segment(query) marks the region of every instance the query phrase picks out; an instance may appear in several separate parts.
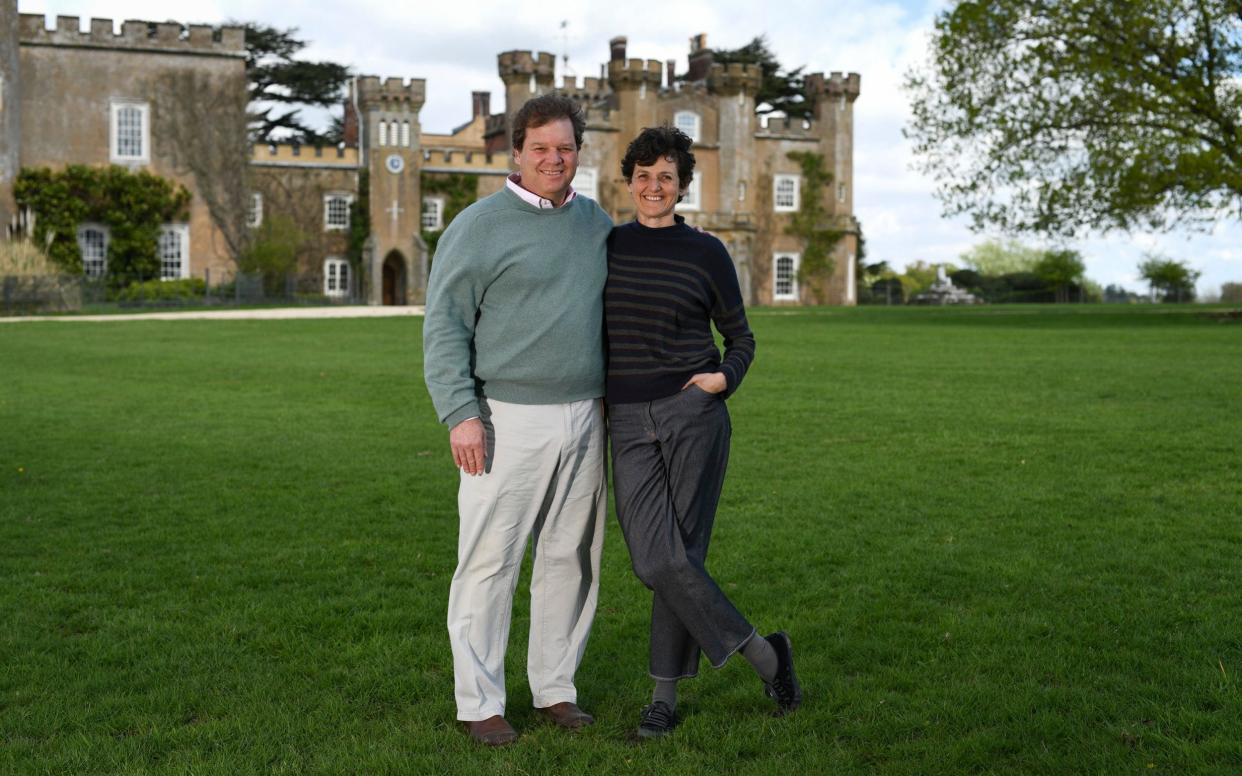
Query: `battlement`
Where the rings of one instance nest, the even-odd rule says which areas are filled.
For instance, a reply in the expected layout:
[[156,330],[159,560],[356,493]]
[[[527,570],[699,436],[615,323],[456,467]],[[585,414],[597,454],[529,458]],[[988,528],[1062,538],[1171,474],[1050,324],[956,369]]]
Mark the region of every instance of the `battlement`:
[[806,76],[805,81],[807,92],[812,95],[845,96],[852,102],[860,95],[860,75],[856,73],[843,74],[834,70],[826,79],[823,73],[814,73]]
[[608,92],[607,80],[596,77],[585,77],[580,84],[577,78],[572,76],[563,76],[560,92],[580,102],[602,98],[606,96]]
[[361,76],[356,79],[358,97],[360,104],[366,107],[393,110],[419,110],[425,102],[425,80],[412,78],[407,81],[398,77],[390,77],[382,80],[377,76]]
[[754,94],[758,91],[762,81],[762,70],[760,66],[751,64],[735,63],[724,64],[713,63],[708,72],[707,79],[709,91],[719,94],[732,95],[744,91]]
[[252,164],[283,166],[315,166],[349,168],[356,168],[359,163],[359,153],[357,147],[311,146],[289,142],[280,142],[269,144],[261,143],[253,145],[251,160]]
[[644,60],[639,58],[633,58],[625,60],[612,60],[607,65],[608,81],[614,90],[637,87],[641,84],[646,84],[659,87],[662,81],[663,73],[663,65],[659,60],[653,59]]
[[509,155],[505,153],[488,153],[484,151],[425,147],[422,152],[422,167],[424,171],[435,172],[444,172],[451,171],[484,174],[507,174],[509,170]]
[[138,20],[125,20],[120,35],[114,33],[113,22],[109,19],[90,19],[88,30],[82,30],[80,17],[68,16],[57,16],[55,29],[47,29],[44,15],[22,13],[19,24],[19,42],[26,45],[62,46],[159,51],[241,57],[245,56],[244,28],[235,26],[213,27],[206,25],[184,25],[174,22],[153,22]]
[[537,80],[551,81],[554,77],[555,65],[555,55],[547,52],[534,53],[523,50],[513,50],[500,53],[498,57],[498,69],[500,77],[507,83],[528,79],[531,75],[535,75]]

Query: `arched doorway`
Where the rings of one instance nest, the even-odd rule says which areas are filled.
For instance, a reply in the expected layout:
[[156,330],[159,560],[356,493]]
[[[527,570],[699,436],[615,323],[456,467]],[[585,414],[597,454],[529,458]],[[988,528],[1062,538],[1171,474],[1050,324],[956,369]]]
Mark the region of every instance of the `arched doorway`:
[[382,305],[405,305],[407,301],[407,293],[406,262],[400,251],[393,250],[386,256],[382,265]]

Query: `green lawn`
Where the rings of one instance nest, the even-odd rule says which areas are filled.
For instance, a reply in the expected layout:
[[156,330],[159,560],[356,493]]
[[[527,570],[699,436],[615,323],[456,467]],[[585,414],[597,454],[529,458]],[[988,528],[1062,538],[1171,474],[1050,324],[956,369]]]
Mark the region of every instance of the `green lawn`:
[[980,773],[1237,773],[1242,760],[1242,321],[1222,322],[1193,307],[996,307],[968,310],[886,309],[754,310],[759,358],[731,406],[735,445],[711,556],[711,570],[761,630],[790,630],[806,695],[802,711],[776,720],[744,660],[682,684],[682,725],[670,739],[638,745],[630,734],[647,695],[645,632],[649,595],[632,576],[616,522],[609,523],[599,613],[579,678],[580,699],[599,724],[573,736],[534,719],[524,675],[527,602],[520,584],[509,655],[510,718],[524,735],[516,747],[476,749],[455,725],[445,607],[456,547],[455,473],[421,381],[420,319],[0,324],[0,772],[31,773]]

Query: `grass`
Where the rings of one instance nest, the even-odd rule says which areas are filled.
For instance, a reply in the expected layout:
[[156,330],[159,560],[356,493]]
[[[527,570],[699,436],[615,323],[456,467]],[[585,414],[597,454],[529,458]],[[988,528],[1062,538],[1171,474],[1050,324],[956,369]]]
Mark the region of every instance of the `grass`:
[[455,475],[422,383],[419,319],[17,324],[0,330],[0,773],[135,773],[1230,773],[1242,768],[1242,604],[1242,322],[1221,322],[1187,306],[753,311],[760,356],[733,400],[734,450],[710,560],[712,571],[761,630],[790,629],[807,698],[797,715],[775,720],[744,660],[682,684],[682,725],[669,740],[637,745],[631,733],[650,688],[644,674],[648,594],[633,578],[615,520],[608,527],[599,613],[578,681],[581,701],[600,721],[576,736],[537,723],[524,677],[527,602],[520,584],[508,661],[510,716],[524,738],[504,751],[477,750],[455,726],[445,608],[456,543]]

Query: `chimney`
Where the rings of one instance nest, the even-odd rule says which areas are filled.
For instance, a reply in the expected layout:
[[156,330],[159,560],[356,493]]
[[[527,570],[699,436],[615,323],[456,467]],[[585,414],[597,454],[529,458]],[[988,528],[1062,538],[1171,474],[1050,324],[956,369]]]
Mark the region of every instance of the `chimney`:
[[486,91],[472,91],[472,118],[477,118],[481,116],[487,118],[490,114],[490,92]]
[[675,83],[676,60],[670,59],[666,61],[667,86],[671,89]]
[[704,32],[690,38],[689,68],[687,75],[687,81],[700,81],[705,79],[711,67],[713,59],[711,50],[707,48],[707,36]]
[[610,48],[611,52],[610,61],[619,61],[624,62],[626,58],[627,37],[623,36],[617,36],[610,40]]

